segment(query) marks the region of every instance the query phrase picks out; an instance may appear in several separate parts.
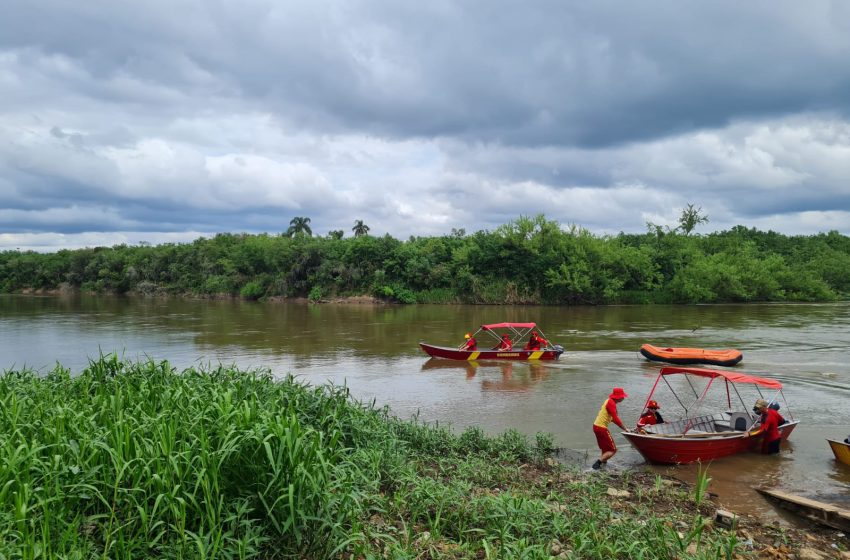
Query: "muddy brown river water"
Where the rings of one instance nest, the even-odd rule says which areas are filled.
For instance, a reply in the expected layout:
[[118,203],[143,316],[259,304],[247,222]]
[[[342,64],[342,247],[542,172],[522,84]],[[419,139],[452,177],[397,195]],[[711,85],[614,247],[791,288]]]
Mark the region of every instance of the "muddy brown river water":
[[[346,383],[355,397],[391,407],[396,415],[449,424],[457,430],[476,424],[492,434],[512,427],[531,436],[538,431],[553,433],[556,444],[581,462],[598,454],[590,425],[612,386],[623,386],[630,395],[619,407],[625,422],[633,425],[660,366],[644,360],[637,351],[641,344],[740,349],[745,359],[734,370],[781,380],[790,413],[801,422],[778,458],[749,454],[718,460],[709,465],[710,489],[729,508],[770,518],[779,514],[751,488],[758,486],[773,487],[850,507],[850,468],[835,463],[825,438],[846,438],[850,431],[850,303],[683,306],[539,307],[464,306],[389,306],[362,304],[265,303],[72,296],[0,296],[0,369],[27,367],[47,372],[57,362],[77,372],[100,353],[115,352],[128,359],[167,359],[176,367],[222,363],[246,368],[264,367],[281,376],[290,372],[312,383]],[[463,334],[481,324],[504,321],[537,321],[548,339],[567,348],[559,362],[470,364],[428,359],[417,347],[419,340],[441,345],[460,344]],[[610,465],[617,469],[652,469],[693,481],[698,467],[652,467],[618,435],[614,437],[621,449]],[[674,402],[663,411],[675,417]]]

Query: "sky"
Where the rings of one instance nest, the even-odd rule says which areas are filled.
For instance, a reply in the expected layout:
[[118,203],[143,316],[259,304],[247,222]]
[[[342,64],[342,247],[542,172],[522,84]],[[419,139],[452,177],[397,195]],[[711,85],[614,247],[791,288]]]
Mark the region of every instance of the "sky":
[[602,235],[646,232],[648,223],[674,227],[683,208],[691,203],[710,219],[695,232],[723,231],[737,225],[804,235],[833,230],[850,235],[850,4],[842,1],[629,1],[387,0],[85,0],[0,0],[0,248],[44,251],[115,244],[186,242],[220,232],[283,233],[294,216],[309,217],[314,236],[342,229],[350,237],[355,220],[363,220],[373,234],[400,238],[490,230],[521,216],[539,215]]

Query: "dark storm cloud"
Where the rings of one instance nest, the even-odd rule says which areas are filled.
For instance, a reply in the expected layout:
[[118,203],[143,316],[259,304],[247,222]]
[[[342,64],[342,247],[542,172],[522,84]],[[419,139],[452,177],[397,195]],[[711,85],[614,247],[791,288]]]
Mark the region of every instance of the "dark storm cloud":
[[294,123],[321,131],[364,131],[396,137],[439,136],[509,144],[603,146],[725,125],[733,120],[826,109],[846,111],[850,97],[849,45],[850,6],[844,3],[740,2],[545,3],[489,2],[437,2],[415,6],[391,1],[282,3],[272,2],[147,2],[142,4],[41,2],[15,4],[0,24],[0,45],[63,55],[79,62],[89,75],[66,84],[79,92],[120,103],[135,102],[154,112],[157,99],[97,86],[98,82],[126,75],[150,86],[159,84],[188,96],[199,94],[250,99]]
[[288,2],[201,0],[143,2],[37,0],[6,5],[0,21],[0,246],[23,246],[16,234],[50,232],[37,243],[67,245],[72,234],[85,244],[97,239],[82,232],[102,232],[100,239],[188,240],[199,232],[285,230],[291,216],[308,216],[317,235],[365,220],[375,234],[424,235],[495,227],[521,214],[536,214],[606,232],[643,230],[646,222],[673,224],[682,206],[693,201],[708,211],[717,230],[739,224],[791,231],[850,230],[850,124],[850,5],[842,2],[578,2],[437,1],[417,4],[378,0]]

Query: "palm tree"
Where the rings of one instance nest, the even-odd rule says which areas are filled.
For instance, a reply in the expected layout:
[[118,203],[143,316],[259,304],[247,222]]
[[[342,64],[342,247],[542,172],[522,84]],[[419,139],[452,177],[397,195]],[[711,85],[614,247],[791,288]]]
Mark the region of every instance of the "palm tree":
[[331,230],[328,234],[328,238],[337,240],[342,239],[344,235],[344,231],[342,230]]
[[362,220],[356,220],[353,228],[352,229],[356,238],[364,235],[367,235],[369,230],[369,226],[365,225]]
[[305,234],[308,236],[312,236],[312,231],[309,225],[311,219],[308,217],[300,217],[296,216],[290,221],[290,225],[286,233],[290,237],[299,234]]

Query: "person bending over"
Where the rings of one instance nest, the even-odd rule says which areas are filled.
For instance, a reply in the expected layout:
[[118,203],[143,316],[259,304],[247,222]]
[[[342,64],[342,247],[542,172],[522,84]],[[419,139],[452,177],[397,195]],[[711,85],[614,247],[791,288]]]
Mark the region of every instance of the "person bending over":
[[606,465],[608,460],[616,454],[617,448],[608,428],[611,421],[625,431],[629,431],[624,425],[618,415],[617,410],[617,403],[621,402],[627,395],[621,387],[615,387],[603,403],[593,424],[593,430],[601,453],[600,457],[592,466],[593,469],[598,469]]

